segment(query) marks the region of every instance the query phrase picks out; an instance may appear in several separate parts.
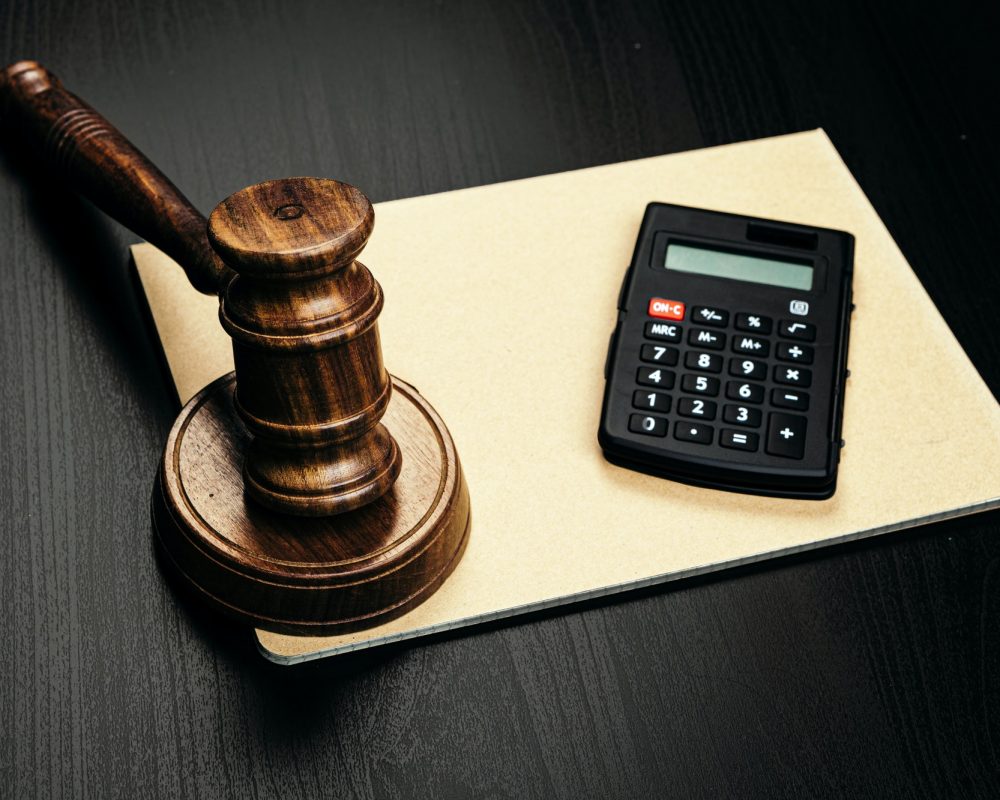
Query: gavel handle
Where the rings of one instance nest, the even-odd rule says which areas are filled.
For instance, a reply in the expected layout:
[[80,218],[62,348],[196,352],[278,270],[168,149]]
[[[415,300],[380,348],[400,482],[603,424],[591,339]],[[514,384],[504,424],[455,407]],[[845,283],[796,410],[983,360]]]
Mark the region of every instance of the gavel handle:
[[5,68],[0,75],[0,119],[3,125],[16,129],[41,152],[43,158],[68,180],[69,184],[112,217],[163,251],[181,265],[195,288],[207,294],[218,293],[232,274],[213,251],[208,241],[206,220],[165,176],[115,128],[88,105],[64,88],[58,78],[35,61],[20,61]]

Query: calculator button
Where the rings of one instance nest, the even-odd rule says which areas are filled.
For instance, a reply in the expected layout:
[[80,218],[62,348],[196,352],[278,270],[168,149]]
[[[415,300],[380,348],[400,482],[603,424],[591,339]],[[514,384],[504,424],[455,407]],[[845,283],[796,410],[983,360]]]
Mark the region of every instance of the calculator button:
[[667,323],[662,323],[649,321],[645,325],[644,333],[645,338],[676,343],[681,341],[681,327],[675,324]]
[[717,373],[721,371],[723,360],[721,356],[716,354],[693,352],[688,352],[685,356],[685,365],[687,368],[706,372]]
[[804,449],[807,418],[783,413],[771,413],[769,419],[766,446],[766,451],[770,454],[788,458],[801,459],[804,454]]
[[716,412],[716,403],[706,400],[684,397],[679,400],[677,408],[677,413],[682,416],[711,420],[715,418]]
[[805,411],[809,409],[809,398],[808,394],[796,390],[782,389],[773,389],[771,397],[771,401],[772,405],[783,408]]
[[632,432],[651,436],[662,437],[666,436],[667,428],[667,420],[660,417],[633,414],[630,416],[628,428]]
[[729,312],[713,307],[694,307],[692,311],[691,320],[701,325],[706,325],[716,327],[724,327],[728,324]]
[[815,336],[816,330],[814,325],[796,320],[782,320],[779,325],[779,333],[781,337],[811,342],[815,340]]
[[752,359],[734,358],[730,360],[729,371],[731,375],[758,380],[763,380],[767,377],[766,363]]
[[728,429],[723,429],[720,434],[720,445],[727,448],[749,451],[756,451],[758,447],[758,435],[751,432]]
[[805,368],[797,367],[776,366],[774,372],[774,380],[778,383],[795,386],[808,387],[811,382],[811,371]]
[[776,356],[779,360],[809,364],[813,363],[814,352],[813,348],[807,345],[793,344],[785,342],[778,342],[776,350]]
[[745,402],[754,403],[761,403],[764,398],[764,388],[758,384],[755,384],[743,382],[729,381],[726,388],[726,397],[730,399],[740,400]]
[[677,301],[654,297],[650,299],[648,307],[648,316],[659,318],[679,321],[683,320],[685,312],[685,304]]
[[633,399],[632,403],[635,408],[662,413],[669,412],[671,401],[671,396],[665,393],[652,391],[636,390],[633,394]]
[[759,427],[762,420],[762,412],[758,409],[740,405],[725,405],[723,412],[723,420],[728,423],[741,425],[751,427]]
[[673,388],[675,379],[675,373],[656,367],[639,367],[636,381],[641,385],[669,389]]
[[750,336],[734,336],[733,340],[732,349],[736,353],[755,355],[762,357],[767,357],[769,353],[769,342],[761,338]]
[[688,340],[689,344],[699,346],[707,349],[720,350],[724,348],[726,339],[725,334],[706,329],[693,329],[689,331]]
[[713,428],[708,425],[695,422],[682,421],[674,425],[674,437],[679,440],[704,444],[710,444],[713,437]]
[[681,380],[681,388],[685,392],[710,396],[716,396],[719,391],[720,384],[718,379],[702,375],[684,374]]
[[640,354],[640,359],[645,362],[671,366],[678,364],[678,353],[677,349],[661,345],[645,344],[641,347]]
[[772,320],[768,317],[756,314],[738,313],[735,318],[735,326],[737,330],[765,335],[770,333],[772,326]]

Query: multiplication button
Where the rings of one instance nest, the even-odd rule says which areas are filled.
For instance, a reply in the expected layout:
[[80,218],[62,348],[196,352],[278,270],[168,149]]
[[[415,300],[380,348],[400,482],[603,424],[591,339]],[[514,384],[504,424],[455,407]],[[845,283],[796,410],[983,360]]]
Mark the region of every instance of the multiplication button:
[[675,380],[675,373],[660,368],[650,367],[639,367],[636,380],[640,385],[668,389],[673,388]]
[[774,372],[774,380],[778,383],[792,386],[803,387],[809,387],[811,383],[811,371],[801,367],[796,367],[776,366]]
[[681,441],[703,444],[710,444],[713,437],[713,429],[710,425],[694,422],[682,421],[675,424],[674,429],[674,437]]
[[632,414],[629,419],[629,430],[634,433],[642,434],[651,436],[662,437],[666,436],[667,430],[667,420],[662,418],[648,415]]
[[771,413],[769,417],[766,450],[769,454],[787,458],[802,459],[804,452],[807,418],[783,413]]

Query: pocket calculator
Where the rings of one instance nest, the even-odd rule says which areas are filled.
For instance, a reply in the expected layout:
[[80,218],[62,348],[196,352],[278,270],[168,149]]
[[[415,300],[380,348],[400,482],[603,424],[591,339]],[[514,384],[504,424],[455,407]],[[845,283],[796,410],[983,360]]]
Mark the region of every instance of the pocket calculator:
[[647,206],[632,259],[619,294],[617,323],[611,337],[605,368],[605,391],[598,439],[607,459],[619,465],[701,486],[779,497],[825,499],[834,494],[839,463],[852,292],[854,237],[846,232],[653,202]]

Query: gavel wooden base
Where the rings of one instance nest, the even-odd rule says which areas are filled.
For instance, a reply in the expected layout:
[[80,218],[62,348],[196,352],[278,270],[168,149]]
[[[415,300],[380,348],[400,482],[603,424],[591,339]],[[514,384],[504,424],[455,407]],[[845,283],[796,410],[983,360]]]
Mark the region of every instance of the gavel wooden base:
[[153,497],[153,517],[161,559],[182,584],[218,610],[234,618],[275,631],[318,634],[345,633],[389,621],[424,601],[445,579],[459,562],[468,539],[470,518],[469,494],[452,439],[438,415],[414,388],[394,378],[392,398],[383,420],[402,451],[402,472],[390,492],[366,507],[332,517],[296,517],[269,511],[245,496],[242,475],[243,455],[250,438],[233,405],[234,373],[215,381],[188,401],[171,430]]

